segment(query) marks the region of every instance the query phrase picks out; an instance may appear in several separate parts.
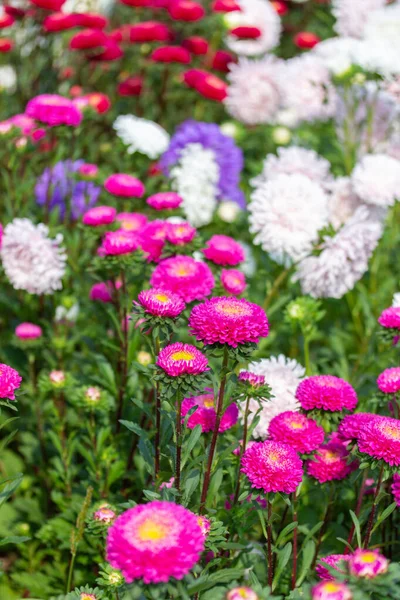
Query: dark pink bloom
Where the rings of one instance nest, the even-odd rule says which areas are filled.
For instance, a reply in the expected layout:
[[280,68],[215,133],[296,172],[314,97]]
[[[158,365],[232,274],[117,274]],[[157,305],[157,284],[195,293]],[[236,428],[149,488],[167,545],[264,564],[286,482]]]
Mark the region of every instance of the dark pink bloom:
[[122,229],[129,231],[137,232],[142,230],[146,226],[147,222],[147,218],[144,214],[132,212],[117,213],[116,219],[120,224]]
[[369,413],[355,413],[357,414],[348,415],[344,417],[340,424],[338,428],[338,433],[340,437],[344,440],[351,441],[349,440],[357,439],[360,431],[365,425],[373,419],[380,418],[380,416]]
[[344,583],[333,581],[325,581],[318,584],[312,588],[312,600],[352,600],[353,596],[348,586]]
[[180,297],[173,293],[168,291],[156,289],[147,290],[141,291],[138,296],[138,300],[147,313],[157,316],[163,317],[176,318],[185,308],[185,302]]
[[360,429],[358,436],[358,445],[359,451],[367,454],[373,458],[384,461],[392,466],[400,466],[400,421],[393,418],[380,416],[378,419],[374,418]]
[[17,371],[11,367],[5,364],[0,364],[0,398],[5,398],[11,400],[15,400],[15,391],[19,388],[22,381],[21,377]]
[[133,176],[126,174],[114,174],[107,178],[104,184],[104,188],[112,195],[120,197],[133,198],[131,197],[139,198],[143,196],[145,189],[143,183]]
[[400,391],[400,367],[393,367],[385,370],[380,374],[377,380],[377,384],[379,389],[383,392],[387,394],[392,394],[396,393]]
[[207,357],[195,347],[189,344],[185,344],[178,342],[169,345],[162,349],[158,355],[156,364],[170,376],[175,377],[188,374],[193,375],[198,375],[209,370]]
[[393,476],[393,481],[391,489],[393,496],[397,506],[400,507],[400,475],[396,472]]
[[163,260],[155,269],[151,277],[150,283],[155,287],[171,291],[177,294],[187,303],[197,300],[201,300],[210,294],[214,286],[214,278],[210,269],[206,264],[198,261],[189,256],[176,256]]
[[121,229],[116,231],[107,232],[104,237],[101,246],[98,251],[99,256],[109,255],[122,255],[131,253],[139,248],[139,240],[137,234],[133,232]]
[[315,454],[314,459],[307,462],[307,471],[308,475],[316,479],[321,483],[334,480],[341,480],[347,477],[359,464],[355,461],[348,464],[348,459],[349,455],[344,444],[340,442],[337,436],[331,436],[330,441],[326,444],[321,445]]
[[191,57],[189,52],[187,49],[180,46],[163,46],[155,49],[150,56],[151,60],[157,62],[172,63],[176,63],[189,64]]
[[400,306],[395,307],[390,307],[384,310],[383,311],[378,319],[378,323],[385,328],[389,328],[400,329]]
[[241,371],[238,377],[239,381],[248,382],[252,387],[257,388],[262,386],[266,383],[264,375],[258,375],[254,373],[247,371]]
[[145,227],[140,232],[140,240],[141,248],[147,256],[147,260],[150,261],[158,262],[161,256],[166,238],[166,234],[168,225],[166,221],[159,220],[155,220],[147,223]]
[[388,560],[377,550],[361,549],[357,548],[349,560],[349,569],[351,574],[357,577],[369,579],[373,579],[378,576],[387,572],[389,565]]
[[42,337],[42,328],[39,326],[29,322],[23,322],[16,327],[15,331],[15,335],[20,339],[36,339]]
[[203,252],[206,258],[216,264],[226,266],[236,266],[245,259],[244,251],[241,245],[232,238],[224,235],[214,235],[208,241]]
[[296,392],[296,396],[304,410],[321,409],[334,412],[344,410],[342,409],[354,410],[358,400],[356,393],[351,385],[342,379],[331,375],[316,375],[307,378],[300,382]]
[[196,236],[197,232],[196,228],[192,227],[189,223],[185,222],[178,223],[167,223],[166,236],[166,240],[170,243],[174,245],[184,245],[191,242]]
[[331,573],[327,567],[333,568],[340,573],[344,573],[343,566],[343,562],[348,562],[350,557],[349,555],[337,554],[332,554],[319,559],[316,568],[316,573],[319,578],[323,580],[331,581],[335,580]]
[[[187,424],[188,428],[193,429],[196,425],[200,425],[203,433],[213,431],[216,420],[215,399],[212,390],[205,390],[205,393],[193,397],[185,398],[182,404],[182,415],[184,418],[191,408],[197,406],[196,410],[189,418]],[[238,419],[238,408],[235,403],[231,403],[226,409],[223,414],[218,431],[222,433],[235,425]]]
[[55,94],[44,94],[32,98],[28,103],[25,111],[27,116],[44,123],[51,127],[62,125],[77,126],[81,123],[82,117],[81,113],[71,100]]
[[98,206],[90,209],[84,214],[82,220],[85,225],[95,226],[95,227],[99,226],[108,225],[114,222],[117,212],[115,208],[108,206]]
[[[94,301],[99,301],[105,303],[109,303],[113,302],[112,292],[114,287],[112,281],[106,282],[100,282],[93,285],[90,291],[90,299]],[[114,288],[118,289],[122,286],[121,281],[117,281]]]
[[246,287],[246,281],[244,273],[238,270],[234,269],[223,269],[221,272],[221,282],[226,292],[235,295],[239,295],[243,293]]
[[168,210],[177,208],[183,203],[183,199],[180,195],[175,192],[160,192],[148,197],[146,201],[148,205],[157,210]]
[[299,412],[291,411],[286,411],[274,417],[270,422],[268,429],[269,436],[273,440],[286,443],[295,450],[302,453],[310,453],[317,449],[324,441],[324,429],[316,423],[313,419],[308,418]]

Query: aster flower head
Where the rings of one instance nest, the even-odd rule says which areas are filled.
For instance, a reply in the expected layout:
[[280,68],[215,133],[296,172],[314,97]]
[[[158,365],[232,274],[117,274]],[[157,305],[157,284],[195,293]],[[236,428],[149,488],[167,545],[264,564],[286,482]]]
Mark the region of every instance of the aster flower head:
[[158,262],[161,256],[165,244],[167,229],[167,222],[159,219],[157,219],[147,223],[140,232],[140,242],[141,248],[145,254],[148,261]]
[[101,256],[118,256],[132,253],[139,248],[139,240],[137,234],[134,232],[122,229],[115,231],[107,232],[104,237],[101,245],[97,252]]
[[14,289],[21,289],[33,294],[52,294],[55,290],[62,289],[62,279],[65,273],[67,256],[61,244],[63,237],[60,233],[54,238],[49,238],[49,228],[43,224],[36,225],[26,218],[16,218],[5,227],[3,235],[0,253],[4,270]]
[[302,463],[296,451],[286,444],[273,441],[267,440],[263,442],[254,443],[251,447],[247,448],[242,458],[242,471],[246,474],[253,488],[262,489],[265,493],[272,492],[277,492],[290,493],[295,492],[302,479],[303,473]]
[[333,412],[345,409],[350,410],[354,410],[358,400],[354,388],[348,383],[342,379],[331,375],[316,375],[307,378],[300,383],[296,392],[296,396],[304,410],[322,409]]
[[230,237],[225,235],[217,234],[211,237],[206,243],[206,247],[203,251],[205,257],[216,264],[226,266],[235,266],[244,261],[245,258],[244,251],[240,244]]
[[394,306],[384,309],[378,319],[378,323],[383,327],[389,329],[400,329],[400,306]]
[[393,498],[396,503],[397,507],[400,507],[400,474],[396,473],[393,476],[393,482],[391,487],[391,491],[393,495]]
[[357,466],[356,460],[348,464],[348,458],[349,454],[344,444],[335,436],[331,436],[331,438],[327,443],[320,446],[315,454],[314,459],[307,462],[307,472],[309,476],[314,478],[320,483],[324,483],[328,481],[345,479]]
[[16,370],[9,366],[5,364],[0,364],[0,398],[15,400],[15,391],[21,386],[22,378]]
[[227,14],[224,20],[231,30],[233,30],[238,27],[256,27],[260,34],[254,39],[241,38],[231,34],[228,35],[225,41],[229,49],[239,55],[252,56],[263,55],[277,45],[279,41],[281,28],[280,18],[271,4],[260,0],[238,0],[237,4],[239,8]]
[[138,296],[138,300],[141,306],[144,308],[145,312],[155,316],[162,317],[176,318],[185,308],[185,302],[177,295],[169,291],[156,289],[152,289],[141,291]]
[[63,387],[66,381],[66,375],[64,371],[60,370],[52,370],[49,374],[49,382],[56,387]]
[[331,554],[320,559],[317,564],[316,569],[316,575],[321,579],[327,581],[333,581],[334,577],[328,567],[340,573],[345,573],[343,566],[349,561],[350,557],[349,555],[337,554]]
[[110,206],[98,206],[88,210],[83,216],[82,221],[85,225],[96,227],[110,224],[114,222],[117,212],[115,208]]
[[392,367],[384,370],[378,377],[377,382],[378,387],[383,393],[388,394],[394,394],[400,391],[400,367]]
[[184,199],[175,192],[159,192],[147,198],[146,203],[150,206],[156,210],[170,210],[178,208],[182,203]]
[[54,94],[42,94],[31,99],[28,103],[25,110],[26,115],[51,127],[62,125],[72,126],[77,127],[81,122],[82,118],[82,114],[70,99]]
[[351,556],[349,560],[349,569],[351,574],[359,578],[372,579],[387,572],[389,565],[389,561],[381,554],[379,550],[371,550],[358,548]]
[[246,281],[245,274],[241,271],[234,269],[222,269],[221,274],[221,283],[224,289],[227,293],[235,295],[239,295],[243,293],[246,287]]
[[141,231],[143,227],[145,227],[148,221],[146,215],[141,213],[131,212],[123,212],[116,215],[116,219],[119,223],[121,228],[122,229],[135,232]]
[[131,198],[139,198],[143,196],[144,192],[144,184],[136,178],[128,174],[122,173],[114,174],[108,177],[104,183],[104,188],[111,194],[118,197]]
[[350,218],[354,215],[357,209],[362,206],[362,202],[358,196],[354,192],[350,177],[339,177],[329,184],[329,201],[330,221],[336,230],[347,223]]
[[236,587],[227,592],[226,596],[226,600],[258,600],[258,596],[251,588],[247,587]]
[[175,293],[188,303],[197,300],[202,300],[211,293],[214,286],[214,278],[210,269],[206,264],[198,261],[188,256],[177,256],[163,260],[156,268],[152,274],[150,282],[152,286]]
[[324,429],[316,423],[313,419],[308,418],[299,412],[291,411],[285,411],[271,420],[268,430],[269,436],[272,440],[286,443],[299,453],[310,453],[317,449],[324,441]]
[[41,337],[43,332],[41,327],[35,324],[28,322],[23,322],[18,325],[15,330],[15,335],[21,340],[32,340],[37,339]]
[[197,229],[193,227],[188,223],[183,221],[181,222],[168,222],[166,230],[166,239],[169,243],[174,245],[181,246],[189,243],[193,241],[197,234]]
[[268,337],[269,327],[267,316],[262,308],[244,299],[239,299],[231,297],[216,297],[195,306],[192,310],[189,320],[190,333],[195,336],[197,340],[207,344],[226,344],[236,348],[239,344],[258,343],[261,337]]
[[252,387],[254,388],[258,388],[264,386],[266,382],[265,380],[265,376],[263,375],[258,375],[249,371],[241,371],[239,374],[238,379],[239,381],[247,383]]
[[209,370],[208,361],[204,354],[195,347],[189,344],[185,344],[180,342],[176,342],[163,348],[158,355],[156,364],[171,377],[178,377],[184,375],[199,375]]
[[94,512],[93,516],[94,520],[109,525],[114,521],[116,517],[116,512],[108,505],[106,504],[101,506]]
[[396,200],[400,198],[400,161],[390,156],[383,154],[370,154],[363,157],[360,162],[356,165],[351,177],[353,187],[355,192],[364,202],[383,207],[392,206]]
[[[185,417],[189,410],[197,406],[196,410],[190,416],[187,421],[187,428],[194,429],[196,425],[200,425],[203,433],[214,430],[217,415],[215,407],[215,399],[212,389],[206,389],[203,394],[185,398],[182,403],[182,417]],[[238,408],[235,403],[231,403],[223,413],[218,432],[222,433],[235,425],[238,419]]]
[[144,584],[168,582],[170,578],[181,579],[189,572],[199,559],[200,555],[204,548],[204,536],[199,525],[197,516],[182,506],[173,503],[162,501],[156,501],[143,505],[139,505],[126,511],[118,517],[108,531],[107,542],[107,559],[111,566],[121,570],[128,584],[137,579],[143,579]]
[[362,38],[364,34],[364,30],[369,16],[374,10],[381,8],[385,5],[385,0],[364,0],[360,2],[353,0],[333,0],[332,5],[333,14],[336,19],[335,28],[339,35],[344,36],[348,36],[354,38]]
[[341,438],[346,441],[351,440],[357,439],[360,432],[364,427],[368,423],[372,420],[381,418],[378,415],[374,415],[369,413],[355,413],[357,414],[346,415],[339,425],[338,429],[338,433]]
[[400,466],[400,421],[394,418],[381,416],[378,418],[373,418],[362,427],[358,433],[358,447],[359,451],[377,460],[382,460],[392,466]]
[[152,159],[158,158],[161,154],[167,150],[170,138],[167,132],[158,124],[152,121],[138,117],[134,115],[120,115],[114,122],[113,127],[118,136],[127,147],[128,154],[139,152]]
[[333,581],[325,581],[318,584],[312,588],[312,600],[352,600],[353,596],[348,586],[344,583]]

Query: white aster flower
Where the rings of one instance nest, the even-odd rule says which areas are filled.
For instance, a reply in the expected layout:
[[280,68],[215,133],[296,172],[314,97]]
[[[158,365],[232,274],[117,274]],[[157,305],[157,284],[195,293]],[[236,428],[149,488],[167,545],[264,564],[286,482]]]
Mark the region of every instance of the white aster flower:
[[266,0],[237,0],[241,11],[233,11],[226,14],[224,20],[230,29],[240,26],[248,26],[257,27],[261,32],[261,36],[256,39],[240,39],[232,35],[228,35],[225,41],[230,50],[240,55],[253,56],[264,54],[276,46],[279,42],[281,27],[280,18],[270,2]]
[[1,256],[3,265],[6,275],[15,289],[21,289],[33,294],[52,294],[55,290],[62,289],[62,278],[65,272],[67,258],[64,248],[60,246],[63,238],[59,233],[54,239],[48,238],[49,228],[43,224],[36,225],[26,218],[16,218],[5,227],[2,241]]
[[395,307],[399,307],[400,305],[400,293],[398,292],[399,293],[395,293],[393,296],[392,306]]
[[79,305],[80,304],[76,303],[69,308],[62,305],[56,306],[55,317],[55,322],[61,322],[66,321],[71,323],[75,323],[79,315]]
[[169,134],[159,125],[152,121],[131,115],[120,115],[114,122],[113,127],[116,131],[118,136],[128,147],[128,153],[132,154],[137,151],[147,156],[152,159],[156,159],[167,150],[170,138]]
[[308,294],[316,298],[341,298],[344,294],[353,289],[354,285],[361,279],[368,269],[368,262],[383,232],[382,219],[384,214],[375,210],[363,206],[358,208],[355,213],[335,236],[324,238],[321,255],[307,257],[301,262],[295,275],[294,280],[300,281],[303,294]]
[[335,37],[320,41],[312,50],[311,53],[318,57],[324,64],[328,68],[330,72],[336,75],[340,75],[346,72],[354,64],[356,64],[356,57],[360,55],[365,42],[351,37]]
[[[264,439],[267,437],[267,432],[270,421],[276,416],[286,411],[299,411],[300,405],[295,396],[296,391],[298,386],[305,374],[305,370],[296,360],[287,358],[283,355],[279,355],[251,363],[246,370],[259,375],[264,375],[266,382],[271,388],[272,398],[268,400],[259,400],[251,399],[249,404],[250,412],[249,425],[252,421],[252,417],[259,411],[261,403],[261,411],[259,414],[259,422],[253,430],[253,437]],[[242,412],[244,409],[244,403],[241,403]]]
[[332,12],[336,19],[335,29],[339,35],[359,38],[363,37],[365,25],[371,12],[384,6],[387,0],[332,0]]
[[199,227],[210,223],[217,205],[218,184],[220,174],[219,167],[215,159],[215,155],[212,150],[204,148],[201,144],[196,143],[192,143],[187,145],[181,152],[178,164],[173,167],[170,172],[170,176],[173,181],[173,187],[183,199],[182,208],[188,221],[195,227]]
[[326,120],[335,114],[337,99],[335,88],[332,84],[329,71],[325,64],[316,56],[309,53],[286,61],[281,71],[281,92],[285,106],[296,115],[297,122],[303,121]]
[[252,193],[249,208],[250,231],[256,234],[254,242],[261,245],[264,250],[269,253],[274,260],[287,266],[293,261],[301,259],[311,251],[313,244],[318,238],[318,231],[328,223],[328,198],[321,186],[304,175],[298,174],[291,175],[280,175],[274,179],[263,183]]
[[354,192],[351,181],[349,177],[340,177],[333,181],[330,187],[329,206],[330,215],[329,219],[335,229],[339,228],[349,220],[349,219],[363,203],[360,199]]
[[396,200],[400,198],[400,161],[390,156],[383,154],[370,154],[365,156],[356,166],[351,177],[353,187],[356,194],[365,202],[375,205],[384,207],[393,205]]
[[4,65],[0,67],[0,92],[5,91],[12,92],[16,89],[17,77],[15,69],[10,65]]
[[219,204],[217,213],[221,220],[227,223],[234,223],[241,210],[237,203],[232,201],[224,201]]
[[258,60],[250,60],[246,58],[240,58],[237,64],[231,63],[228,77],[229,85],[227,91],[227,96],[224,103],[230,115],[242,122],[251,125],[272,122],[281,104],[280,89],[277,75],[281,64],[275,57],[268,56]]

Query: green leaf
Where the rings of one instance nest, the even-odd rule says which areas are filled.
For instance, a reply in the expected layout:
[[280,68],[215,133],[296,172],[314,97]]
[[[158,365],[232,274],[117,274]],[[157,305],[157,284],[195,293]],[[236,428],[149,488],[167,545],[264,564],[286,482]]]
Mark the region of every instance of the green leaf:
[[355,528],[356,537],[358,548],[362,548],[361,531],[360,523],[355,513],[351,510],[349,512]]
[[239,580],[243,576],[244,570],[242,569],[233,569],[226,569],[216,572],[211,575],[200,576],[193,584],[189,585],[187,590],[190,595],[193,595],[202,591],[209,589],[214,586],[221,583],[229,583],[235,580]]
[[389,517],[396,508],[396,502],[394,502],[388,506],[381,514],[378,518],[375,525],[372,530],[372,533]]
[[296,587],[300,587],[307,575],[312,563],[314,557],[315,551],[316,546],[314,540],[309,540],[305,545],[303,551],[303,555],[300,573],[296,582]]
[[292,545],[289,541],[284,547],[278,554],[277,566],[276,569],[275,574],[272,585],[272,591],[274,591],[279,581],[280,577],[289,561],[292,553]]
[[16,544],[25,542],[31,539],[30,537],[22,536],[8,536],[8,537],[1,539],[0,540],[0,546],[8,544]]
[[293,531],[298,524],[297,522],[292,522],[287,525],[280,533],[276,541],[276,546],[279,546],[283,541],[286,536]]

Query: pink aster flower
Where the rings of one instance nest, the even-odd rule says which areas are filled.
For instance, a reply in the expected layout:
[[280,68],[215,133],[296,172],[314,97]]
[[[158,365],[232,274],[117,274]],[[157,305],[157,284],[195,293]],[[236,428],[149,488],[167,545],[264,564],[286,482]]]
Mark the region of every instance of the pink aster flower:
[[306,378],[300,383],[296,392],[296,396],[304,410],[321,409],[329,411],[353,410],[357,403],[358,399],[355,391],[351,385],[342,379],[331,375],[317,375]]
[[397,506],[400,507],[400,475],[396,472],[393,476],[393,481],[391,489],[393,496]]
[[15,334],[18,338],[22,340],[31,339],[36,339],[42,337],[42,328],[39,326],[29,322],[23,322],[18,325],[15,330]]
[[317,449],[324,441],[324,429],[316,423],[313,419],[309,418],[298,412],[292,411],[286,411],[272,418],[268,430],[269,435],[272,440],[285,443],[289,445],[298,452],[305,453],[310,453]]
[[245,257],[244,251],[241,245],[232,238],[224,235],[215,235],[210,238],[206,244],[206,248],[203,251],[205,257],[216,264],[223,265],[235,266],[244,261]]
[[175,377],[188,374],[193,375],[198,375],[209,370],[207,357],[195,347],[189,344],[178,342],[169,345],[162,349],[158,356],[156,364],[170,376]]
[[371,550],[357,548],[350,558],[349,563],[349,569],[351,574],[357,577],[369,579],[373,579],[378,576],[387,572],[389,564],[388,560],[377,550]]
[[121,228],[128,231],[135,231],[133,232],[141,231],[143,227],[145,227],[147,223],[147,218],[144,214],[132,212],[124,212],[116,214],[116,219],[120,224]]
[[129,198],[139,198],[143,196],[145,189],[143,183],[136,178],[128,174],[120,173],[122,174],[114,174],[108,177],[104,183],[104,188],[111,194],[115,196]]
[[85,393],[85,398],[90,402],[97,402],[100,400],[101,396],[101,391],[98,387],[92,386],[88,387]]
[[382,417],[373,419],[369,422],[365,423],[364,427],[359,431],[358,438],[358,445],[359,451],[379,460],[383,460],[390,465],[400,466],[400,421],[394,418]]
[[93,516],[94,520],[108,524],[111,524],[114,520],[116,518],[116,514],[114,510],[113,510],[107,506],[102,506],[96,511],[95,512]]
[[333,581],[325,581],[318,584],[312,588],[312,600],[352,600],[353,598],[352,594],[348,586],[344,583]]
[[[196,425],[200,425],[203,433],[214,430],[216,420],[215,399],[212,390],[206,389],[204,393],[193,397],[185,398],[182,403],[182,417],[185,417],[189,410],[196,406],[197,408],[187,421],[187,428],[194,429]],[[238,408],[235,403],[231,403],[226,409],[221,419],[218,433],[222,433],[235,425],[238,419]]]
[[222,285],[227,293],[235,295],[239,295],[243,293],[246,287],[246,283],[245,274],[239,270],[233,269],[223,269],[221,272],[221,281]]
[[97,253],[101,256],[109,256],[122,255],[131,253],[139,248],[139,240],[137,235],[133,232],[121,229],[116,231],[107,232]]
[[77,126],[81,123],[82,118],[82,114],[70,99],[54,94],[42,94],[31,99],[27,104],[25,112],[27,116],[44,123],[51,127],[60,125]]
[[[93,285],[90,291],[89,298],[94,301],[99,301],[105,303],[109,303],[113,302],[113,298],[112,294],[114,289],[114,285],[112,281],[105,282],[100,282]],[[115,289],[119,289],[123,283],[118,280],[115,283]]]
[[197,518],[198,524],[200,527],[204,538],[207,538],[209,532],[211,528],[211,521],[206,517],[198,514]]
[[368,423],[372,420],[380,420],[381,416],[369,413],[355,413],[357,414],[348,415],[343,419],[338,428],[338,434],[341,439],[347,441],[353,440],[358,438],[360,432],[364,427]]
[[89,178],[93,178],[97,175],[98,171],[99,170],[97,165],[96,164],[88,163],[84,163],[79,167],[78,172],[84,177]]
[[56,386],[62,386],[65,382],[66,379],[65,372],[61,370],[54,370],[49,373],[49,379],[52,384]]
[[341,480],[345,478],[357,467],[358,463],[354,461],[348,464],[348,452],[345,446],[336,435],[331,437],[330,441],[326,444],[321,445],[315,454],[314,459],[307,462],[307,471],[308,475],[316,479],[321,483],[334,480]]
[[400,306],[393,306],[383,310],[383,311],[378,319],[378,323],[385,328],[389,328],[400,329]]
[[155,269],[151,277],[150,283],[155,287],[167,290],[175,293],[181,297],[187,303],[197,300],[201,300],[210,294],[214,286],[214,278],[210,269],[207,264],[197,261],[189,256],[177,256],[163,260]]
[[172,488],[175,482],[175,477],[171,477],[168,481],[169,482],[162,482],[160,486],[160,490],[165,488],[169,489]]
[[346,573],[343,569],[343,562],[348,562],[350,558],[350,555],[337,554],[333,554],[322,558],[318,562],[316,568],[316,573],[319,578],[326,581],[333,581],[334,578],[330,571],[327,567],[332,568],[340,573]]
[[189,572],[199,559],[201,553],[204,549],[204,536],[198,523],[197,516],[182,506],[167,501],[154,501],[144,505],[139,505],[126,511],[118,517],[108,531],[107,542],[107,559],[113,568],[121,570],[128,584],[137,579],[143,579],[144,584],[168,582],[170,578],[181,579]]
[[170,210],[178,208],[182,203],[183,199],[180,195],[175,192],[160,192],[148,197],[146,201],[148,205],[157,210]]
[[226,596],[226,600],[258,600],[258,596],[251,588],[247,587],[236,587],[227,592]]
[[198,341],[202,341],[206,344],[221,343],[236,347],[240,344],[259,342],[260,337],[267,337],[269,332],[269,326],[266,314],[262,308],[244,299],[239,299],[231,297],[216,297],[194,307],[191,313],[189,321],[190,333],[195,336]]
[[185,302],[180,297],[173,293],[168,291],[156,289],[147,290],[141,291],[138,296],[138,300],[141,306],[144,308],[147,313],[157,316],[175,318],[185,309]]
[[97,227],[98,226],[107,225],[113,223],[115,219],[117,213],[116,209],[110,206],[98,206],[90,209],[84,214],[82,220],[85,225],[93,226]]
[[187,222],[173,223],[168,222],[166,230],[166,237],[167,241],[174,245],[183,245],[191,242],[195,237],[197,233],[197,230]]
[[384,370],[379,376],[377,380],[377,384],[379,389],[383,392],[387,394],[392,394],[396,393],[400,391],[400,367],[392,367]]
[[254,443],[251,447],[247,448],[242,458],[242,467],[241,471],[245,473],[253,487],[259,489],[263,489],[265,493],[272,492],[276,492],[291,493],[296,491],[297,487],[301,482],[303,474],[302,463],[297,453],[291,447],[284,443],[267,440],[263,442]]
[[257,388],[262,386],[266,384],[265,376],[263,375],[258,375],[252,372],[246,371],[241,371],[238,377],[239,381],[245,382],[249,383],[252,387]]
[[147,256],[147,260],[156,262],[160,259],[166,238],[168,225],[169,224],[165,221],[158,219],[147,223],[145,227],[140,232],[140,238],[141,248]]
[[11,400],[15,400],[15,391],[19,388],[22,381],[21,377],[17,371],[11,367],[5,364],[0,364],[0,398],[5,398]]

